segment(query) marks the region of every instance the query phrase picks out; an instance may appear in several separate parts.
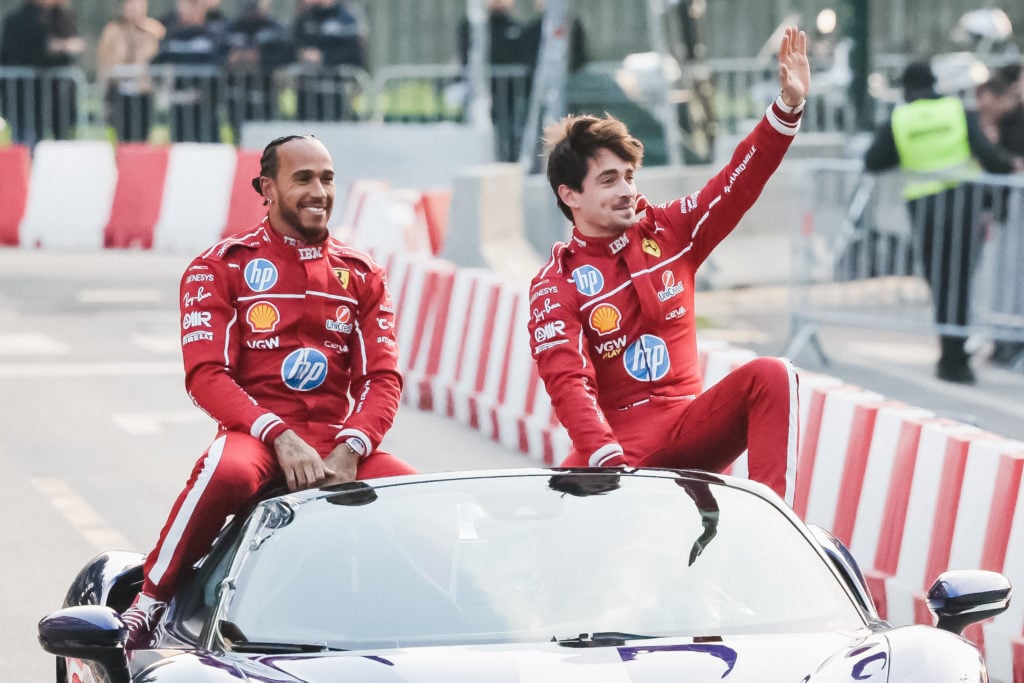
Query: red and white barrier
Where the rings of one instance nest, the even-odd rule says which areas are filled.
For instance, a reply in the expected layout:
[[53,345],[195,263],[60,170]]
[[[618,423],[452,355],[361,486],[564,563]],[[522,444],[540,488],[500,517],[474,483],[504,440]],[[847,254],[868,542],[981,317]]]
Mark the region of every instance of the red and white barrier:
[[117,171],[113,149],[110,144],[100,141],[41,141],[36,145],[33,156],[26,210],[20,226],[20,244],[53,248],[84,247],[102,248],[104,229],[108,221],[117,180]]
[[464,329],[461,339],[462,346],[454,380],[446,390],[446,414],[466,424],[475,427],[474,421],[478,416],[473,412],[472,399],[483,391],[493,348],[492,342],[497,322],[496,315],[502,283],[501,277],[489,270],[483,269],[468,284],[470,291]]
[[31,164],[29,149],[23,145],[14,145],[10,147],[0,147],[0,245],[15,246],[19,244],[19,227],[23,219],[27,201]]
[[828,435],[815,441],[805,441],[799,453],[797,495],[794,501],[794,508],[807,521],[831,530],[835,527],[838,500],[844,488],[844,476],[847,472],[847,462],[851,460],[851,468],[863,471],[861,466],[866,456],[877,405],[883,398],[879,395],[847,384],[835,388],[820,390],[824,397],[820,417],[814,412],[813,419],[820,419],[820,424],[814,426],[816,433]]
[[[897,523],[902,524],[902,517],[897,520],[895,514],[886,514],[889,492],[893,490],[897,459],[909,450],[915,454],[921,424],[934,416],[928,411],[896,403],[884,403],[877,406],[866,462],[863,468],[857,503],[853,514],[848,517],[841,514],[844,538],[854,556],[863,568],[877,567],[877,555],[879,540],[887,528]],[[895,572],[896,554],[893,558],[891,574]],[[909,477],[905,485],[909,491]],[[901,490],[899,495],[905,499]]]
[[959,492],[968,450],[972,441],[988,436],[976,428],[949,421],[932,421],[923,425],[909,495],[906,502],[906,514],[895,575],[886,581],[888,620],[898,625],[915,624],[921,616],[915,604],[916,599],[935,577],[936,570],[948,556],[948,545],[951,541],[952,529],[960,499]]
[[133,143],[119,145],[115,153],[118,175],[117,185],[113,199],[109,220],[104,230],[103,241],[105,248],[139,248],[148,249],[152,247],[155,227],[159,219],[170,152],[168,147]]
[[[1017,591],[1024,587],[1024,490],[1022,476],[1024,469],[1024,444],[1011,441],[1000,457],[981,556],[980,568],[1003,572]],[[1006,612],[982,625],[987,663],[995,678],[1017,682],[1024,681],[1024,602],[1017,593]],[[975,625],[966,632],[976,640]]]
[[[177,143],[171,148],[159,219],[155,227],[153,245],[155,249],[170,251],[192,251],[217,242],[223,232],[227,217],[230,193],[237,161],[237,152],[233,146],[225,144],[197,143]],[[252,194],[253,201],[258,203],[258,195]]]

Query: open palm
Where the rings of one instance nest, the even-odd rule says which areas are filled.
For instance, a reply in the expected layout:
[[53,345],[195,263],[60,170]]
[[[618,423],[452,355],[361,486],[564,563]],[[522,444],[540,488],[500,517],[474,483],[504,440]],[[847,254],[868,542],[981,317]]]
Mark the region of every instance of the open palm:
[[779,76],[783,101],[790,106],[795,106],[804,100],[809,90],[810,82],[810,68],[807,56],[807,38],[805,32],[799,30],[794,26],[786,27],[781,43],[778,57],[779,65]]

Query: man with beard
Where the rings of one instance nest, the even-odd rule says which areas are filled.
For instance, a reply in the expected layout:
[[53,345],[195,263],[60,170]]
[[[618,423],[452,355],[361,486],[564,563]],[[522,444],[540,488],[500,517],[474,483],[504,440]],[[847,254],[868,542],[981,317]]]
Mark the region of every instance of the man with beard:
[[145,563],[142,593],[121,617],[129,631],[126,649],[150,648],[167,604],[196,561],[207,552],[227,517],[244,511],[267,490],[285,485],[292,490],[415,472],[406,462],[377,449],[397,413],[401,387],[392,303],[383,268],[364,253],[346,246],[329,236],[328,223],[335,197],[334,170],[329,151],[317,140],[307,136],[289,136],[273,140],[263,152],[260,175],[253,182],[269,211],[260,225],[224,239],[194,259],[181,278],[181,337],[187,389],[193,401],[219,423],[218,436],[198,461]]

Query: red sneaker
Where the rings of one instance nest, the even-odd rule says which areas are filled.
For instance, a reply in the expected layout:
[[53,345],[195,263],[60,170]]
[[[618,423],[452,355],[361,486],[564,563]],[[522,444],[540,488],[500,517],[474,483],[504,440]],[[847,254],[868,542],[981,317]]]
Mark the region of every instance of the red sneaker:
[[148,596],[140,594],[129,608],[119,616],[127,629],[128,635],[125,645],[125,650],[147,649],[152,647],[155,643],[156,630],[162,616],[167,607],[167,603],[157,601]]

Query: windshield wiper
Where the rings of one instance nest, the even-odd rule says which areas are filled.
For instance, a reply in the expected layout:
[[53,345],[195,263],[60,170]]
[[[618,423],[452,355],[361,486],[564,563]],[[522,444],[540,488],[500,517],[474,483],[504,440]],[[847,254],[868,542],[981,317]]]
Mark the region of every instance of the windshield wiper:
[[231,621],[221,620],[219,624],[221,636],[231,651],[246,653],[268,653],[272,654],[285,653],[301,653],[339,651],[347,651],[343,648],[331,647],[325,643],[296,643],[248,640],[238,626]]
[[584,648],[591,647],[623,646],[626,641],[633,640],[656,638],[660,636],[634,634],[615,631],[595,632],[591,634],[582,633],[573,638],[559,639],[553,636],[551,642],[555,642],[564,647]]
[[266,653],[270,654],[291,653],[341,652],[348,651],[343,648],[331,647],[324,643],[293,643],[273,642],[243,641],[243,642],[230,642],[230,650],[234,652],[247,653]]

